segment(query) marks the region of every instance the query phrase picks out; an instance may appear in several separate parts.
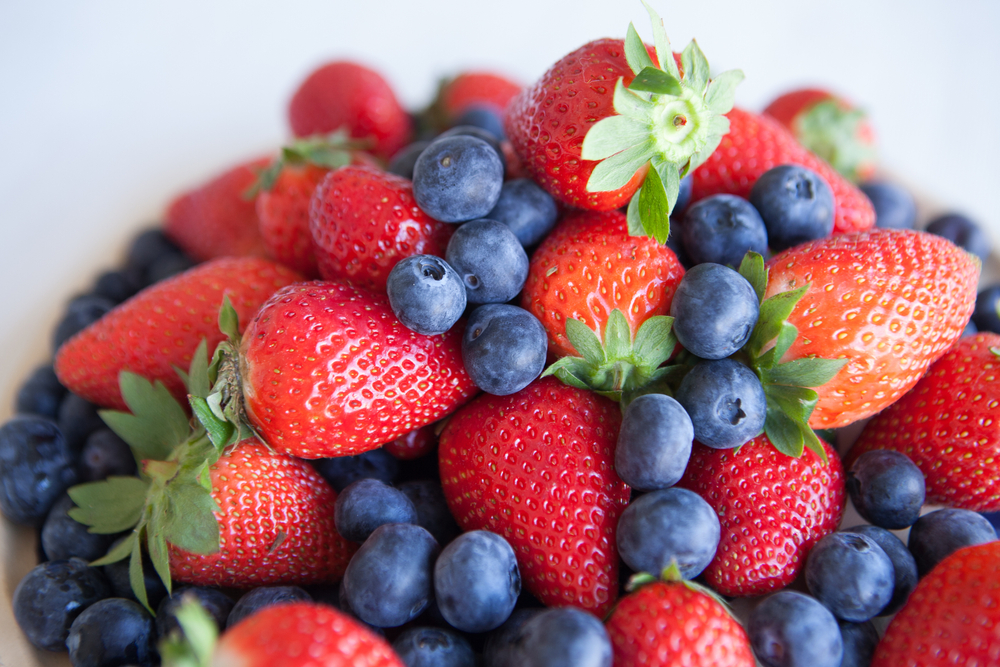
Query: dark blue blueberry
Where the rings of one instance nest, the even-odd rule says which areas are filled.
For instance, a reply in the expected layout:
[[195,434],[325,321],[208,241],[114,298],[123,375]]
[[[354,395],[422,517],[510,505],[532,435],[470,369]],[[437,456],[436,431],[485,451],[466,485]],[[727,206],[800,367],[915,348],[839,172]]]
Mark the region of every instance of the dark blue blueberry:
[[93,604],[81,613],[72,624],[66,644],[73,667],[113,667],[123,665],[144,667],[159,663],[155,647],[156,634],[153,619],[138,602],[120,598],[109,598]]
[[58,412],[62,401],[67,391],[60,383],[51,364],[37,367],[18,390],[15,401],[15,412],[33,414],[54,419],[58,418]]
[[504,538],[490,531],[480,530],[463,533],[443,549],[435,564],[434,575],[435,599],[443,618],[452,626],[462,631],[472,633],[491,631],[500,626],[511,615],[521,589],[521,579],[514,551]]
[[142,277],[138,271],[126,269],[115,271],[109,271],[101,274],[95,283],[92,293],[96,296],[105,298],[117,305],[135,295],[142,287]]
[[995,532],[1000,526],[1000,512],[993,512],[989,513],[982,513],[982,516],[988,520],[994,528]]
[[126,265],[128,269],[136,270],[143,276],[153,264],[164,257],[174,256],[183,254],[179,247],[166,237],[161,229],[151,229],[140,233],[133,241],[129,250]]
[[747,631],[755,657],[766,667],[840,667],[843,652],[843,644],[837,621],[830,611],[814,598],[801,593],[785,590],[768,597],[751,612],[747,626]]
[[759,434],[763,428],[766,414],[766,398],[760,380],[751,369],[732,359],[701,361],[684,376],[675,398],[690,415],[696,440],[712,448],[727,449],[740,446]]
[[689,174],[680,180],[678,196],[673,209],[672,215],[682,214],[685,210],[690,202],[693,186],[693,176]]
[[399,150],[391,159],[387,171],[412,181],[414,166],[418,157],[429,144],[430,146],[430,141],[416,141]]
[[976,512],[960,509],[942,509],[927,514],[919,518],[911,527],[907,545],[914,558],[921,579],[949,555],[963,547],[986,543],[997,539],[997,534],[988,520]]
[[539,608],[523,608],[515,610],[507,620],[487,637],[483,650],[483,667],[521,667],[518,657],[518,641],[521,629],[525,623],[545,610]]
[[948,214],[934,219],[928,224],[926,231],[943,237],[985,261],[991,252],[991,245],[989,237],[980,226],[962,214]]
[[75,463],[63,436],[54,421],[33,415],[21,415],[12,419],[0,427],[0,510],[9,520],[23,524],[35,524],[43,519],[61,495],[78,480]]
[[914,199],[907,189],[895,184],[887,182],[867,182],[859,186],[871,202],[876,214],[876,225],[881,228],[894,229],[915,229],[917,211]]
[[738,267],[746,252],[752,250],[764,255],[769,244],[764,223],[759,214],[748,201],[734,195],[720,194],[701,199],[686,210],[680,232],[685,251],[695,265],[708,262]]
[[79,332],[103,317],[108,312],[115,307],[115,303],[102,296],[90,295],[85,295],[73,299],[67,306],[64,316],[57,325],[53,335],[52,345],[54,350],[58,350],[63,344]]
[[414,504],[418,517],[417,523],[429,531],[440,545],[447,545],[461,532],[448,507],[440,482],[433,480],[418,480],[402,483],[398,487]]
[[1000,333],[1000,284],[994,284],[988,286],[978,293],[972,318],[972,322],[978,331]]
[[194,261],[186,255],[182,254],[164,256],[152,264],[146,274],[146,278],[149,285],[157,283],[189,270],[195,265]]
[[501,117],[494,109],[482,106],[471,106],[462,113],[456,121],[456,126],[470,126],[479,128],[484,130],[501,140],[505,139],[505,134]]
[[395,627],[417,618],[428,606],[433,596],[433,575],[434,563],[440,551],[438,543],[426,529],[413,524],[387,524],[376,529],[353,556],[346,570],[343,580],[344,596],[354,614],[367,623],[380,627]]
[[87,439],[79,458],[78,469],[81,482],[88,482],[102,480],[110,476],[134,476],[137,472],[137,467],[135,459],[128,445],[110,429],[102,428],[92,433]]
[[[350,616],[370,630],[382,637],[385,637],[385,633],[382,628],[372,625],[359,618],[352,609],[348,600],[346,590],[342,580],[338,586],[338,601],[335,606],[344,613]],[[429,611],[429,609],[424,611]],[[432,604],[433,607],[433,599]]]
[[866,524],[849,528],[844,532],[857,533],[863,535],[875,541],[889,558],[893,566],[894,574],[893,597],[879,615],[884,616],[892,614],[902,608],[910,594],[918,583],[918,575],[915,560],[903,542],[894,534],[885,529]]
[[163,599],[157,607],[156,620],[156,627],[158,635],[161,639],[167,637],[175,631],[183,632],[176,617],[176,612],[182,604],[185,598],[193,596],[201,605],[213,620],[220,632],[226,628],[229,615],[234,606],[233,600],[219,589],[191,586],[175,589],[171,595]]
[[76,506],[67,494],[58,500],[50,511],[42,528],[40,537],[45,554],[49,560],[61,560],[77,557],[89,562],[104,556],[117,536],[113,535],[90,533],[88,527],[71,518],[67,512]]
[[689,269],[695,265],[687,254],[684,248],[680,231],[682,223],[682,221],[679,217],[675,216],[671,218],[671,232],[665,245],[673,251],[678,260],[685,269]]
[[23,578],[15,590],[13,598],[13,610],[15,618],[22,631],[32,644],[41,649],[52,651],[65,651],[67,637],[74,619],[86,608],[111,594],[111,589],[106,579],[98,569],[89,567],[81,558],[58,561],[51,561],[38,565]]
[[338,495],[335,504],[335,524],[340,535],[349,540],[357,542],[364,542],[377,527],[387,524],[410,523],[416,524],[418,519],[415,507],[408,497],[397,489],[377,479],[368,478],[353,482]]
[[978,328],[971,319],[966,325],[962,333],[962,337],[975,335],[979,332]]
[[[101,568],[111,585],[113,597],[137,600],[131,586],[129,570],[130,562],[129,557],[109,564]],[[167,590],[148,557],[143,557],[143,580],[147,596],[147,600],[151,608],[156,608],[167,595]],[[123,538],[113,543],[109,550],[115,548]]]
[[846,485],[853,503],[861,517],[874,525],[888,529],[902,529],[910,526],[918,519],[925,497],[925,482],[922,472],[904,453],[888,450],[872,450],[860,455],[848,471]]
[[827,535],[813,546],[809,553],[805,569],[806,582],[810,592],[836,616],[841,619],[856,622],[868,620],[879,614],[890,601],[893,595],[894,575],[893,565],[889,558],[875,541],[863,535],[849,532],[835,532]]
[[477,138],[489,144],[499,158],[505,169],[506,169],[504,154],[499,136],[483,128],[470,125],[463,125],[459,124],[441,133],[435,140],[459,136]]
[[358,455],[323,459],[319,459],[313,462],[314,467],[331,485],[338,493],[355,481],[366,478],[374,478],[391,484],[399,472],[399,461],[381,447]]
[[646,394],[634,399],[627,407],[624,413],[615,451],[615,469],[621,479],[635,490],[648,491],[671,487],[681,479],[690,457],[694,435],[692,423],[684,408],[673,398],[660,394]]
[[494,207],[499,196],[503,180],[504,166],[501,158],[490,144],[476,137],[459,135],[437,138],[418,158],[414,167],[413,193],[419,207],[431,217],[444,222],[462,222],[482,217]]
[[80,452],[91,433],[104,427],[104,423],[98,413],[99,407],[83,398],[71,393],[67,393],[60,405],[58,413],[57,423],[71,451]]
[[720,264],[704,263],[695,266],[686,273],[679,284],[671,303],[670,314],[674,317],[673,330],[678,340],[692,354],[705,359],[723,359],[738,351],[749,339],[759,315],[759,302],[753,286],[736,271]]
[[595,616],[576,608],[566,607],[546,609],[534,615],[519,628],[513,641],[512,664],[524,667],[611,667],[613,658],[611,642],[603,625]]
[[846,621],[838,621],[843,647],[843,657],[839,667],[870,667],[879,638],[878,632],[871,620],[860,623],[854,623]]
[[450,329],[461,317],[466,307],[466,288],[458,274],[450,265],[440,258],[430,255],[414,255],[399,261],[389,273],[386,288],[391,308],[402,324],[415,332],[426,335],[439,335]]
[[296,586],[269,586],[256,588],[241,596],[228,615],[227,624],[232,627],[245,618],[265,608],[278,604],[314,600],[305,590]]
[[769,246],[776,252],[812,240],[828,237],[833,229],[835,207],[833,194],[828,184],[816,173],[798,165],[781,165],[768,170],[756,181],[748,198],[764,222]]
[[440,628],[426,627],[414,627],[401,633],[392,644],[392,648],[406,667],[476,667],[476,656],[467,640],[456,632]]
[[501,222],[510,228],[521,244],[526,247],[537,244],[552,230],[559,215],[554,199],[543,189],[532,180],[527,178],[508,180],[503,184],[499,198],[493,209],[486,214],[486,218]]
[[719,543],[721,530],[718,515],[706,501],[689,489],[671,488],[647,493],[632,501],[621,515],[617,530],[617,544],[620,555],[627,565],[637,572],[645,572],[658,576],[675,560],[684,579],[695,578],[714,558]]
[[547,335],[543,326],[536,317],[524,309],[509,304],[488,304],[476,308],[468,318],[462,340],[462,356],[465,369],[477,387],[488,393],[496,395],[508,395],[523,389],[540,375],[544,369],[547,351]]
[[446,249],[445,258],[458,274],[466,287],[467,302],[471,304],[502,303],[512,300],[521,290],[527,277],[529,264],[526,252],[512,231],[504,224],[493,220],[479,219],[467,223],[458,228],[449,241]]

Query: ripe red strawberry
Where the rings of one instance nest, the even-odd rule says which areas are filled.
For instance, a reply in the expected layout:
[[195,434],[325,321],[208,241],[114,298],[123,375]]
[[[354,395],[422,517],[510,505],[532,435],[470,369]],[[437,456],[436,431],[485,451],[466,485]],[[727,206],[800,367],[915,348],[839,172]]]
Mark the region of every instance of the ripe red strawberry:
[[894,450],[905,454],[919,466],[925,477],[928,502],[983,512],[1000,512],[1000,483],[996,463],[1000,454],[1000,334],[981,333],[974,336],[963,337],[943,356],[933,364],[912,390],[869,422],[846,459],[845,465],[849,466],[864,452],[876,449]]
[[735,108],[727,114],[730,124],[729,131],[713,154],[693,173],[692,202],[714,194],[727,193],[747,198],[756,180],[771,168],[784,164],[798,164],[816,172],[831,186],[835,201],[834,233],[847,233],[867,230],[874,226],[875,216],[871,203],[863,193],[828,164],[801,146],[790,132],[774,119]]
[[872,176],[876,166],[874,145],[875,141],[874,133],[865,113],[844,99],[825,90],[817,89],[798,89],[780,96],[765,108],[764,114],[772,117],[788,129],[800,144],[823,159],[845,177],[854,182],[864,181]]
[[183,250],[198,262],[224,256],[265,256],[266,250],[258,228],[259,224],[254,201],[244,196],[256,181],[258,171],[267,166],[268,159],[259,159],[239,165],[229,170],[198,187],[177,197],[168,207],[165,215],[164,232]]
[[363,453],[451,413],[477,391],[464,368],[461,357],[461,326],[438,336],[423,336],[404,327],[391,311],[386,294],[371,292],[344,282],[315,282],[291,286],[276,292],[249,323],[240,346],[240,374],[247,417],[274,450],[306,458],[334,457]]
[[218,328],[218,313],[224,297],[228,296],[243,322],[249,321],[256,311],[278,288],[300,281],[300,275],[268,260],[248,257],[216,259],[149,287],[116,308],[68,341],[56,354],[55,369],[63,385],[75,393],[98,405],[120,409],[126,408],[119,389],[119,372],[127,370],[152,380],[161,380],[178,399],[185,402],[186,390],[173,367],[187,368],[199,343],[206,338],[211,349],[225,337]]
[[784,355],[785,361],[812,356],[830,359],[846,358],[850,361],[826,384],[816,389],[820,397],[808,423],[814,428],[837,428],[872,415],[891,404],[914,386],[925,370],[959,338],[974,308],[979,271],[979,261],[944,238],[922,232],[878,229],[868,232],[835,236],[796,246],[769,259],[770,280],[766,296],[812,284],[787,320],[798,329],[799,335]]
[[460,74],[443,85],[439,94],[442,108],[448,119],[454,119],[470,108],[477,106],[490,108],[499,114],[503,112],[510,100],[521,91],[522,87],[505,77],[494,73],[473,71]]
[[384,449],[397,459],[406,460],[418,458],[431,453],[437,445],[438,438],[434,430],[439,426],[436,424],[429,424],[395,439],[385,444]]
[[755,663],[747,634],[742,627],[719,602],[706,594],[677,581],[649,583],[619,600],[606,622],[606,626],[614,653],[614,664],[620,667],[673,667],[678,664],[687,667],[753,667]]
[[377,72],[350,61],[335,61],[322,66],[311,73],[294,93],[289,106],[289,120],[293,133],[299,137],[330,133],[345,127],[351,137],[358,139],[373,140],[372,153],[386,160],[409,142],[412,132],[411,120],[405,109],[400,105],[387,81]]
[[418,207],[412,193],[412,183],[406,179],[371,167],[349,166],[331,173],[318,185],[311,203],[310,223],[320,274],[327,280],[346,279],[362,287],[384,292],[388,275],[399,260],[412,255],[427,254],[443,256],[455,226],[433,220]]
[[256,208],[260,224],[260,232],[269,256],[284,265],[312,278],[319,276],[312,237],[309,227],[309,213],[311,200],[316,188],[329,172],[328,169],[310,164],[285,166],[271,188],[257,195]]
[[807,448],[798,459],[780,453],[763,434],[737,449],[717,450],[695,443],[687,469],[678,486],[695,491],[718,512],[721,525],[721,538],[715,558],[703,573],[707,583],[721,594],[729,596],[752,596],[783,588],[797,576],[812,545],[839,526],[846,498],[844,472],[838,455],[827,443],[822,443],[828,460],[825,464],[816,453]]
[[1000,591],[1000,540],[958,550],[935,567],[917,586],[901,611],[894,616],[876,650],[871,667],[941,667],[959,665],[996,665],[1000,654],[1000,605],[995,604]]
[[526,589],[547,605],[573,605],[603,616],[618,595],[618,559],[614,541],[617,522],[628,501],[630,491],[613,470],[614,452],[621,416],[618,405],[594,393],[563,385],[552,377],[536,381],[516,394],[505,396],[482,395],[453,414],[441,435],[439,459],[442,484],[450,509],[462,530],[486,529],[504,536],[515,550]]

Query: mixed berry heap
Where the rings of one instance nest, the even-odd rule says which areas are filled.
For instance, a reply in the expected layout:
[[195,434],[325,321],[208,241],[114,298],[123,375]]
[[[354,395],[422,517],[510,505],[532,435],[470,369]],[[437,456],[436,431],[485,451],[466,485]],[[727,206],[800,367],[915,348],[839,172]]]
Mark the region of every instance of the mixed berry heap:
[[[302,82],[288,109],[294,140],[276,156],[243,163],[172,202],[162,227],[135,239],[126,265],[71,302],[54,335],[54,362],[35,371],[18,392],[15,417],[0,428],[0,509],[10,521],[40,528],[40,563],[16,587],[13,612],[26,637],[41,650],[67,650],[74,665],[433,665],[461,666],[802,665],[986,664],[999,652],[997,607],[988,603],[1000,561],[991,512],[999,512],[1000,285],[976,293],[981,259],[990,252],[982,230],[962,215],[944,216],[915,232],[916,207],[905,189],[874,180],[873,134],[861,111],[827,91],[793,90],[759,115],[733,107],[740,71],[713,75],[696,42],[674,54],[658,15],[649,6],[654,46],[645,45],[632,25],[624,39],[598,39],[565,56],[527,89],[493,73],[467,72],[444,82],[426,111],[410,116],[378,73],[344,60],[323,66]],[[855,446],[841,459],[836,429],[868,419]],[[740,624],[723,598],[764,596]],[[847,496],[867,524],[841,529]],[[921,515],[926,501],[948,506]]]

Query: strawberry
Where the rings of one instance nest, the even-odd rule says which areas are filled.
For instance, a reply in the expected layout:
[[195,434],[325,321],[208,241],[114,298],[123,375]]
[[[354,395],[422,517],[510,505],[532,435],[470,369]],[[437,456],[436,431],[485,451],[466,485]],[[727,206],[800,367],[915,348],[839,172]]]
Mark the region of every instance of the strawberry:
[[843,468],[835,451],[823,441],[826,462],[812,450],[807,450],[798,458],[789,457],[776,449],[766,435],[761,435],[736,450],[717,450],[695,443],[687,469],[678,486],[695,491],[718,512],[721,525],[721,538],[715,558],[704,572],[705,581],[721,594],[728,596],[752,596],[783,588],[797,576],[812,545],[839,526],[845,503],[845,481]]
[[447,118],[454,119],[470,108],[478,106],[490,108],[499,114],[503,112],[510,100],[521,91],[522,86],[503,76],[494,73],[473,71],[474,72],[464,72],[443,84],[439,93],[439,102]]
[[254,201],[244,196],[257,179],[257,172],[267,166],[267,159],[258,159],[234,167],[197,188],[178,196],[168,207],[165,215],[164,233],[197,262],[224,256],[266,256],[265,247],[258,228],[259,224]]
[[372,152],[380,158],[387,159],[410,141],[412,125],[409,115],[400,104],[388,83],[380,74],[359,64],[347,61],[336,61],[324,65],[313,71],[298,88],[292,97],[289,108],[289,120],[293,133],[298,137],[330,133],[344,128],[351,137],[358,139],[370,139],[373,143]]
[[55,370],[62,384],[78,395],[101,406],[124,409],[125,405],[119,390],[119,372],[127,370],[152,380],[160,380],[182,401],[186,392],[180,379],[174,371],[174,366],[187,367],[199,343],[206,338],[212,348],[225,337],[218,329],[218,312],[225,296],[229,297],[243,321],[247,321],[276,289],[302,280],[297,273],[264,259],[248,257],[216,259],[149,287],[111,311],[99,320],[79,333],[60,348],[55,359]]
[[442,257],[455,226],[433,220],[418,207],[412,193],[412,184],[406,179],[371,167],[349,166],[331,173],[318,185],[311,203],[310,222],[320,273],[326,280],[347,279],[359,286],[384,292],[388,275],[399,260],[415,254],[430,254]]
[[764,114],[773,118],[787,128],[801,145],[827,162],[843,176],[854,182],[865,181],[873,175],[875,168],[874,133],[865,113],[844,99],[825,90],[817,89],[798,89],[780,96],[765,108]]
[[994,542],[962,548],[949,556],[920,581],[901,611],[894,616],[876,649],[872,667],[941,667],[956,665],[994,665],[1000,655],[1000,639],[996,630],[1000,625],[1000,607],[995,603],[1000,590],[1000,542]]
[[981,333],[976,335],[963,337],[943,356],[931,365],[927,372],[907,394],[869,421],[846,460],[848,466],[864,452],[875,449],[894,450],[905,454],[919,466],[925,477],[927,501],[982,512],[1000,512],[1000,479],[997,475],[995,462],[1000,456],[1000,432],[998,418],[1000,403],[1000,334]]
[[560,384],[554,377],[536,381],[518,393],[507,396],[482,395],[454,413],[441,434],[439,457],[442,485],[450,509],[463,531],[486,529],[504,536],[515,550],[525,587],[546,605],[572,605],[603,615],[618,595],[618,558],[614,544],[617,522],[629,499],[629,489],[613,471],[614,451],[621,418],[617,404],[591,392]]
[[398,460],[408,460],[418,458],[430,454],[435,448],[437,444],[437,436],[435,432],[438,425],[434,424],[429,424],[395,439],[385,444],[383,448]]
[[784,164],[798,164],[815,172],[829,184],[834,195],[835,205],[834,234],[863,231],[872,228],[875,222],[875,213],[870,201],[860,190],[828,164],[801,146],[792,134],[774,119],[738,109],[728,112],[729,131],[713,154],[693,173],[691,202],[714,194],[727,193],[748,198],[753,185],[759,177],[772,168]]

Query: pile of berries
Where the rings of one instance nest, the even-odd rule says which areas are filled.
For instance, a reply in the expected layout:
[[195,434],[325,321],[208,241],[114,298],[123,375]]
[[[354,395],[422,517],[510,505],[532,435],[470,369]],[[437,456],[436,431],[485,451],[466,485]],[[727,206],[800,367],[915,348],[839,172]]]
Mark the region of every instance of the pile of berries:
[[[825,91],[802,90],[780,97],[762,115],[733,107],[738,70],[713,76],[696,42],[675,54],[655,12],[652,44],[646,46],[631,25],[626,38],[593,40],[563,58],[527,89],[495,74],[468,72],[448,81],[422,114],[406,113],[380,74],[345,60],[324,65],[302,82],[288,107],[293,141],[277,155],[244,163],[174,200],[162,225],[135,238],[123,268],[101,275],[90,292],[71,301],[53,337],[54,361],[34,372],[17,393],[16,416],[0,428],[0,510],[9,521],[39,528],[39,564],[16,587],[13,613],[31,644],[48,651],[68,650],[73,665],[444,665],[448,667],[718,665],[773,667],[991,663],[998,655],[1000,547],[990,513],[1000,511],[1000,284],[976,291],[989,244],[980,227],[960,215],[944,216],[915,232],[916,207],[906,190],[874,178],[874,136],[861,111]],[[836,429],[871,419],[842,459]],[[763,596],[740,622],[725,599]],[[847,497],[867,524],[841,529]]]

